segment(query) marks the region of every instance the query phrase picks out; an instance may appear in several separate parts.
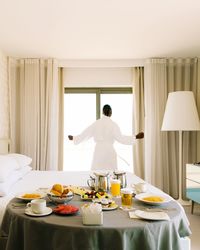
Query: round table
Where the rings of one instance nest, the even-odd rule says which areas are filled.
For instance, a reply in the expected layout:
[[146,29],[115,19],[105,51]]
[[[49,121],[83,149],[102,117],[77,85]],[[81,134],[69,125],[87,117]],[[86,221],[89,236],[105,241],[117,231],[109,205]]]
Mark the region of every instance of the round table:
[[[26,204],[18,208],[14,208],[12,204],[17,203],[23,204],[22,201],[15,198],[8,205],[3,220],[0,233],[1,237],[7,237],[7,250],[53,250],[113,250],[127,250],[131,249],[140,250],[154,250],[158,249],[162,250],[167,249],[180,250],[180,237],[184,237],[190,235],[190,230],[183,215],[181,208],[176,201],[171,201],[163,207],[168,208],[167,212],[171,221],[151,221],[139,219],[130,219],[128,211],[124,211],[119,208],[115,210],[103,212],[103,225],[98,226],[90,225],[83,225],[80,210],[76,215],[61,216],[53,213],[47,216],[41,217],[35,217],[29,216],[24,213]],[[80,208],[87,201],[82,201],[78,195],[75,195],[73,199],[70,203]],[[146,205],[134,199],[133,204],[134,208],[144,208],[148,205]],[[47,205],[53,208],[55,205],[48,203]],[[116,202],[120,205],[121,202],[119,198]]]

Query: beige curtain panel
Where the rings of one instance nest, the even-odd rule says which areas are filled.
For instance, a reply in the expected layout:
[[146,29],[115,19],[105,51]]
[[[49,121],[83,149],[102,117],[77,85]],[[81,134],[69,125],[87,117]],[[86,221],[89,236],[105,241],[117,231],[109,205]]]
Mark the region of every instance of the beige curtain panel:
[[61,155],[63,140],[63,125],[62,127],[63,119],[63,90],[61,78],[59,75],[59,71],[56,60],[50,59],[25,59],[15,60],[11,58],[9,60],[9,75],[10,97],[10,116],[12,148],[11,147],[12,152],[16,152],[28,155],[33,159],[32,166],[34,170],[57,170],[62,169],[62,153]]
[[[161,129],[167,97],[169,92],[186,90],[187,91],[193,91],[197,104],[199,115],[200,113],[200,60],[196,58],[178,59],[169,58],[171,59],[147,59],[145,65],[145,82],[144,86],[145,92],[145,179],[154,185],[164,190],[175,198],[178,198],[178,160],[179,155],[178,150],[178,132],[162,132]],[[186,168],[186,163],[192,163],[200,159],[200,132],[187,132],[183,131],[183,164],[182,169],[183,175],[182,179],[183,187],[183,194],[185,194]]]
[[[133,93],[134,99],[133,97],[134,103],[133,102],[134,113],[134,134],[136,134],[142,131],[144,131],[144,83],[144,67],[137,67],[133,68]],[[144,171],[144,142],[145,138],[142,140],[136,140],[136,141],[133,148],[133,153],[134,169],[134,173],[138,176],[144,179],[145,176]]]

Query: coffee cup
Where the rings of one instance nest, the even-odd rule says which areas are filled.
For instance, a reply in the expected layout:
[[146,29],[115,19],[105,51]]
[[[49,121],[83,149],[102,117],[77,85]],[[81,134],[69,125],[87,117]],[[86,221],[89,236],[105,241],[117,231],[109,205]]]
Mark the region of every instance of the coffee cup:
[[33,213],[37,214],[41,214],[45,212],[46,208],[46,200],[42,199],[34,199],[29,203],[27,203],[27,207],[29,207],[32,211]]
[[141,183],[134,184],[134,186],[136,193],[143,193],[147,191],[147,187],[146,183],[141,182]]

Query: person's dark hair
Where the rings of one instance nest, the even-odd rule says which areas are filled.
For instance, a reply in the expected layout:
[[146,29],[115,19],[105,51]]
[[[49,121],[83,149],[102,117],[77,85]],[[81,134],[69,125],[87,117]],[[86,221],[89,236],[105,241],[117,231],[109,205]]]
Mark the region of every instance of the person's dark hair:
[[103,114],[106,116],[111,116],[112,114],[112,109],[110,105],[107,104],[103,106]]

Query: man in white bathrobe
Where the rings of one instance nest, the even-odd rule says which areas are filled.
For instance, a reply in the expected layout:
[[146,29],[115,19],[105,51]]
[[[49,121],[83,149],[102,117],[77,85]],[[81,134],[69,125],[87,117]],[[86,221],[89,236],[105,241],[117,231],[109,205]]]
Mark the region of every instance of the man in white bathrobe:
[[118,125],[110,118],[112,114],[112,110],[110,105],[106,104],[103,108],[103,113],[102,118],[97,120],[80,134],[76,136],[69,135],[68,138],[74,141],[74,144],[78,144],[85,140],[91,138],[92,136],[96,144],[94,151],[91,169],[94,170],[117,170],[117,155],[113,145],[115,141],[117,141],[122,144],[129,145],[133,145],[136,139],[142,139],[145,133],[141,132],[135,136],[127,136],[122,134]]

